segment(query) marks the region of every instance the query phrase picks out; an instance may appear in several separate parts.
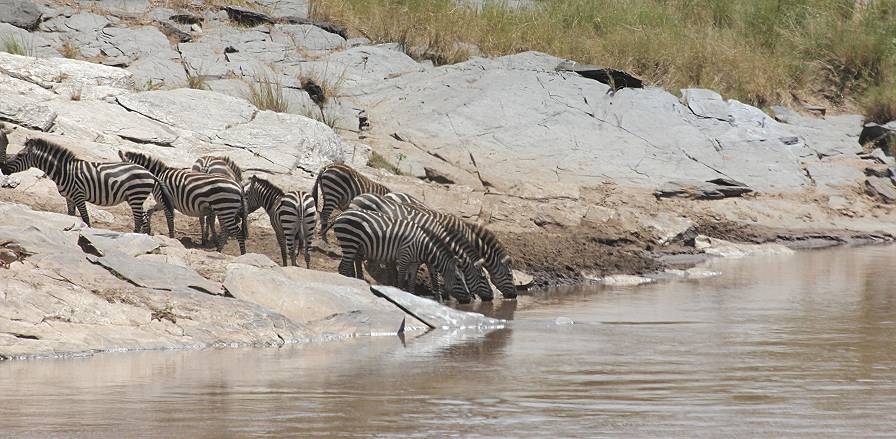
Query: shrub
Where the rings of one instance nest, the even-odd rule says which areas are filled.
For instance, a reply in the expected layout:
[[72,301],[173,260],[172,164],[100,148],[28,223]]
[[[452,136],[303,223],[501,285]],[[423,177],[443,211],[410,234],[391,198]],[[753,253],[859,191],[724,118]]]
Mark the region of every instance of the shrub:
[[870,88],[866,93],[861,102],[861,107],[866,120],[867,121],[883,124],[896,120],[896,81],[890,81],[881,85]]
[[282,85],[278,79],[272,79],[265,75],[262,76],[256,75],[253,81],[247,82],[248,88],[247,99],[260,110],[266,110],[284,113],[289,111],[289,105],[284,96]]

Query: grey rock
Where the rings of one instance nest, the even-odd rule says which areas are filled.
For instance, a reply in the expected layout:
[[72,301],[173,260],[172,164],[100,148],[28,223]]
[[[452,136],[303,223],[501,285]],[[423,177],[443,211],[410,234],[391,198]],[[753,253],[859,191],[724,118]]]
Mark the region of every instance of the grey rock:
[[102,254],[121,253],[127,256],[134,257],[154,252],[162,246],[156,239],[148,235],[140,233],[124,233],[114,232],[98,229],[87,228],[81,231],[79,239],[86,239],[96,249]]
[[[249,78],[242,79],[230,79],[210,80],[205,83],[209,90],[224,94],[238,98],[246,98],[249,94],[249,85],[255,81]],[[308,110],[318,111],[306,92],[302,90],[290,87],[283,87],[282,92],[284,99],[288,105],[288,113],[297,114],[306,114]]]
[[393,287],[383,286],[371,286],[371,290],[378,295],[385,298],[422,322],[433,328],[504,328],[506,321],[487,317],[480,314],[455,310],[429,299],[417,296]]
[[[596,185],[608,181],[639,187],[654,187],[668,181],[681,179],[705,181],[721,177],[734,178],[761,192],[797,191],[809,182],[800,166],[802,157],[813,155],[804,144],[788,145],[778,139],[794,135],[756,108],[730,101],[716,101],[718,108],[701,110],[720,118],[700,118],[674,96],[659,89],[623,89],[611,95],[607,85],[572,74],[554,72],[557,58],[539,64],[532,60],[548,58],[527,54],[517,63],[511,57],[495,60],[479,59],[420,72],[386,74],[353,81],[357,73],[347,68],[343,97],[351,97],[356,106],[367,109],[373,134],[381,138],[394,134],[450,166],[458,167],[502,191],[522,181],[544,184]],[[538,70],[552,64],[551,71]]]
[[259,164],[262,169],[288,173],[297,167],[309,173],[315,173],[324,165],[334,162],[351,162],[354,151],[343,144],[338,136],[326,125],[303,116],[265,111],[260,111],[251,122],[233,126],[218,133],[212,141],[233,147],[248,150],[261,159]]
[[[405,329],[407,315],[387,301],[373,295],[366,282],[341,276],[335,273],[325,273],[296,267],[274,268],[264,268],[234,263],[228,266],[224,286],[230,294],[238,299],[259,304],[282,314],[293,320],[338,336],[396,334]],[[346,326],[346,320],[350,320],[352,324]],[[418,324],[415,329],[425,329]]]
[[896,121],[881,125],[871,122],[864,124],[859,139],[859,143],[863,145],[869,144],[882,150],[886,150],[891,149],[892,145],[896,145]]
[[370,45],[371,41],[365,37],[354,37],[346,40],[346,45],[349,47],[353,47]]
[[[99,0],[97,3],[101,8],[110,12],[115,15],[129,17],[135,17],[147,11],[152,6],[148,0]],[[82,1],[83,4],[96,3],[90,0]]]
[[110,249],[104,256],[87,256],[88,260],[104,267],[115,275],[137,286],[164,291],[190,292],[192,290],[217,295],[224,294],[221,285],[213,283],[199,275],[193,270],[188,268],[145,259],[138,259]]
[[130,72],[119,68],[100,65],[84,61],[60,58],[50,60],[10,54],[0,52],[0,70],[8,75],[14,73],[16,77],[48,89],[58,82],[80,84],[86,86],[108,86],[125,89],[133,89],[134,85],[133,76]]
[[172,23],[165,21],[160,21],[158,24],[160,31],[168,37],[176,40],[180,43],[188,42],[192,41],[192,36],[188,33],[182,30]]
[[787,124],[787,128],[806,142],[808,147],[814,151],[817,156],[824,157],[842,155],[855,155],[862,152],[859,136],[862,129],[862,115],[840,115],[821,118],[806,116],[784,107],[776,106],[772,108],[776,120]]
[[412,72],[420,72],[424,69],[411,58],[402,52],[385,45],[378,46],[363,46],[355,47],[333,53],[319,60],[300,63],[294,66],[286,66],[285,71],[288,75],[301,78],[309,76],[317,78],[330,84],[339,84],[339,96],[356,96],[363,95],[372,90],[394,85],[385,80]]
[[339,35],[325,31],[316,26],[305,24],[292,25],[284,24],[277,24],[271,34],[271,38],[275,42],[291,44],[294,47],[309,51],[320,51],[337,49],[346,46],[346,40]]
[[111,22],[109,18],[89,12],[79,12],[70,16],[61,15],[45,21],[40,24],[40,30],[47,32],[72,33],[89,35],[91,38],[95,38],[95,34],[110,24]]
[[188,89],[175,89],[143,92],[119,96],[116,100],[123,107],[170,126],[194,132],[204,137],[211,137],[229,127],[250,122],[256,111],[255,107],[244,100],[204,90]]
[[34,30],[39,22],[41,17],[41,12],[35,4],[29,0],[0,0],[0,22],[12,24],[14,26],[28,30]]
[[224,52],[225,47],[218,44],[214,44],[206,42],[193,42],[191,43],[182,43],[177,46],[183,62],[192,75],[197,76],[210,76],[221,77],[228,73],[229,71],[226,65],[227,61]]
[[814,162],[806,164],[806,171],[820,192],[831,194],[838,193],[848,188],[854,188],[860,185],[865,178],[862,169],[855,164],[847,161],[829,160]]
[[607,67],[603,67],[574,63],[562,63],[558,66],[558,70],[574,72],[586,78],[596,80],[609,86],[615,90],[627,87],[634,88],[643,88],[643,80],[627,72]]
[[686,181],[680,180],[665,183],[658,188],[655,194],[658,198],[675,197],[679,197],[699,199],[717,199],[731,197],[736,197],[753,191],[750,187],[728,184],[722,185],[712,182]]
[[58,122],[61,126],[62,131],[76,127],[82,130],[90,130],[98,134],[114,136],[141,143],[151,143],[163,145],[171,145],[179,136],[170,128],[138,113],[129,111],[121,106],[101,101],[83,101],[60,101],[52,103],[50,107],[60,115]]
[[11,121],[17,124],[43,131],[49,130],[55,121],[57,115],[49,106],[47,102],[55,97],[54,93],[30,82],[0,74],[0,94],[4,95],[0,102],[0,119]]
[[304,18],[308,16],[308,10],[309,6],[307,0],[258,0],[257,3],[261,4],[269,9],[272,17],[276,18],[289,17],[295,17]]
[[40,33],[30,32],[7,23],[0,22],[0,39],[8,39],[17,42],[25,51],[28,56],[33,56],[43,58],[53,58],[60,57],[60,53],[52,47],[52,42]]
[[866,181],[866,190],[868,194],[888,204],[896,204],[896,187],[894,187],[894,183],[890,178],[872,177],[868,177]]
[[139,84],[145,84],[149,82],[156,83],[161,83],[170,87],[184,86],[187,82],[187,76],[185,71],[183,65],[171,59],[160,57],[150,56],[138,59],[128,66],[127,70],[133,73],[135,81]]
[[102,50],[104,54],[110,57],[123,57],[128,59],[130,63],[141,57],[150,57],[161,59],[174,59],[179,56],[171,47],[169,41],[159,29],[153,26],[143,26],[135,28],[105,27],[98,35],[99,40],[104,43]]

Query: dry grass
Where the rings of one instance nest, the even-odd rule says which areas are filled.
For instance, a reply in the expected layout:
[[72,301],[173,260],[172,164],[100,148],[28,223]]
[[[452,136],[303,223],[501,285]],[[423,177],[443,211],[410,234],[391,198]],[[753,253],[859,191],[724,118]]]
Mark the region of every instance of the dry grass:
[[187,86],[192,89],[207,90],[208,86],[204,77],[200,75],[187,75]]
[[390,162],[384,157],[375,151],[371,151],[368,161],[367,165],[373,168],[386,170],[388,172],[398,175],[402,175],[401,170]]
[[71,89],[69,93],[70,100],[75,101],[80,101],[82,97],[82,86],[80,85],[75,85],[73,84]]
[[323,67],[313,68],[304,68],[297,78],[304,89],[308,90],[310,85],[313,84],[320,87],[322,100],[318,105],[324,105],[331,99],[338,96],[345,78],[345,69],[337,75],[331,75],[329,64],[325,63]]
[[63,44],[61,48],[60,52],[65,58],[72,59],[79,59],[81,54],[80,55],[80,50],[75,43],[71,40],[66,40]]
[[892,121],[896,121],[896,81],[871,88],[866,92],[861,102],[863,113],[866,117],[866,120],[882,124]]
[[304,116],[322,123],[333,129],[335,128],[339,120],[339,117],[329,112],[324,107],[306,107],[301,108],[300,114]]
[[14,34],[9,34],[0,37],[0,51],[12,54],[26,56],[33,56],[33,45],[30,41],[26,41],[25,37],[20,37]]
[[245,98],[260,110],[266,110],[284,113],[289,112],[289,105],[283,94],[283,88],[281,82],[277,78],[272,79],[265,75],[256,75],[253,81],[246,81],[248,90]]
[[724,95],[761,107],[776,103],[791,104],[793,93],[804,98],[819,98],[836,107],[852,105],[874,86],[896,82],[896,1],[878,0],[860,8],[854,0],[754,0],[748,1],[714,0],[540,0],[533,9],[511,10],[495,1],[478,8],[453,0],[311,0],[311,17],[341,24],[375,42],[399,42],[410,55],[433,60],[437,65],[465,60],[464,43],[476,45],[485,55],[500,55],[535,50],[586,63],[616,67],[642,76],[648,83],[672,90],[685,87],[700,87],[718,90]]

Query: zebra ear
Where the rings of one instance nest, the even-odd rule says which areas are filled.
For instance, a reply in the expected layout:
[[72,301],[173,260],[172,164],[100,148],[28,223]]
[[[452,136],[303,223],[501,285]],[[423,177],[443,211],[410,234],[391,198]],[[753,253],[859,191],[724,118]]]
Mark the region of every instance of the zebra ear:
[[502,258],[500,262],[505,265],[510,263],[511,261],[511,257],[508,255],[503,258]]
[[119,150],[118,153],[118,155],[122,161],[128,161],[126,156],[124,152],[125,151]]

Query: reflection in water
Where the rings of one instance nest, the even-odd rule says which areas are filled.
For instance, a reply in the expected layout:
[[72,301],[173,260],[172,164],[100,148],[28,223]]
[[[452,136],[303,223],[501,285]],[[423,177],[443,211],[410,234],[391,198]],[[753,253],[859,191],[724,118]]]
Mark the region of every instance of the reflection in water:
[[[264,349],[109,354],[80,359],[0,362],[0,429],[4,434],[37,437],[79,435],[113,437],[165,436],[196,437],[244,436],[405,437],[591,437],[612,436],[657,437],[863,437],[892,435],[896,419],[896,253],[892,246],[810,252],[792,256],[716,262],[714,269],[724,273],[718,278],[626,288],[576,288],[541,292],[522,300],[476,305],[472,310],[515,321],[510,328],[487,333],[436,331],[401,341],[394,337],[363,338],[346,342]],[[576,325],[554,325],[558,315],[576,320]]]

